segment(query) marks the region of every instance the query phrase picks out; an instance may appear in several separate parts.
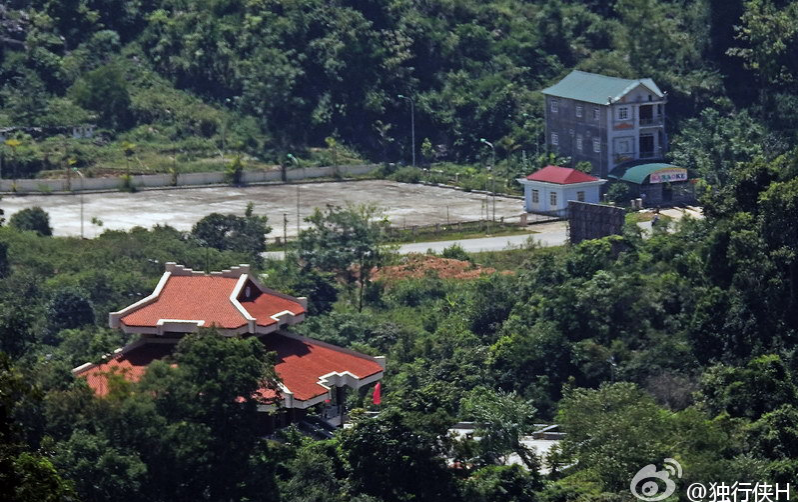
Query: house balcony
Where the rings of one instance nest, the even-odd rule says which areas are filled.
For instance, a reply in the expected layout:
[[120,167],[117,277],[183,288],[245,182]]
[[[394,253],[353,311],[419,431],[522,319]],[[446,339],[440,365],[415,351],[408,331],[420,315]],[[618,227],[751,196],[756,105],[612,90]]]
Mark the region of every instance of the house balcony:
[[664,117],[658,116],[659,117],[641,118],[638,120],[639,127],[658,127],[664,125]]

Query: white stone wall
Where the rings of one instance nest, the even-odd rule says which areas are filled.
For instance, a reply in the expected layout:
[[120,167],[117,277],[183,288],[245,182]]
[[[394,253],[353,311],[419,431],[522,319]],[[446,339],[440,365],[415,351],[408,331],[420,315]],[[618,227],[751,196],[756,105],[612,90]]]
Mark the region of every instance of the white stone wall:
[[[364,165],[332,166],[288,169],[286,177],[290,181],[333,176],[337,173],[342,176],[355,176],[369,173],[380,166],[374,164]],[[63,179],[20,179],[16,180],[2,179],[0,183],[0,192],[33,193],[41,193],[65,191],[70,190],[68,183]],[[75,177],[71,178],[71,191],[91,190],[112,190],[119,189],[122,185],[122,177],[86,178]],[[225,184],[224,172],[202,172],[178,174],[177,186],[188,186]],[[135,187],[148,188],[173,186],[173,179],[172,174],[132,175],[132,182]],[[242,178],[244,184],[281,181],[281,171],[277,170],[270,171],[244,171]]]

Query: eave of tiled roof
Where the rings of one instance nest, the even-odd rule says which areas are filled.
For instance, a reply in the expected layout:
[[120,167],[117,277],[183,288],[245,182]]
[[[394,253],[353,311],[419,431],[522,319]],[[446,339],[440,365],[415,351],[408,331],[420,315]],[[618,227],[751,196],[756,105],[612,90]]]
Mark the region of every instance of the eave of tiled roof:
[[[377,359],[346,349],[285,332],[276,332],[259,337],[267,350],[276,354],[275,370],[280,380],[279,393],[269,388],[260,389],[257,393],[258,398],[265,400],[281,399],[287,407],[305,408],[327,397],[331,387],[342,385],[359,387],[382,377],[383,366]],[[176,346],[175,342],[168,343],[162,340],[141,340],[110,356],[108,360],[100,364],[88,364],[72,370],[76,376],[83,377],[98,396],[108,395],[108,374],[120,374],[126,381],[136,382],[140,380],[152,362],[170,355]]]

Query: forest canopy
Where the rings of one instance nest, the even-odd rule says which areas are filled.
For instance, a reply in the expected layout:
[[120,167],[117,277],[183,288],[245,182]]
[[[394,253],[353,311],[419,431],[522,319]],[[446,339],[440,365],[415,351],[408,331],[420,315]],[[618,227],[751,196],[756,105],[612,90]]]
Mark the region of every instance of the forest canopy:
[[[768,157],[779,154],[794,137],[798,97],[795,93],[796,33],[792,21],[798,3],[781,0],[620,0],[609,2],[548,0],[448,1],[252,1],[230,0],[73,1],[15,0],[0,7],[0,126],[57,126],[93,122],[104,128],[106,141],[129,141],[187,161],[230,149],[267,162],[285,162],[285,152],[295,151],[311,157],[331,141],[374,161],[410,160],[410,101],[414,104],[417,151],[425,144],[427,161],[472,161],[485,154],[478,138],[489,137],[498,147],[501,159],[543,149],[541,90],[575,68],[625,78],[652,77],[668,94],[668,131],[676,138],[674,155],[681,160],[714,147],[698,139],[693,120],[703,129],[724,128],[728,117],[765,139]],[[21,175],[59,167],[63,156],[89,166],[101,159],[122,160],[118,149],[28,140],[25,146],[8,151]],[[714,161],[723,164],[739,162],[744,136],[736,135]],[[720,111],[720,118],[704,112],[709,109]]]

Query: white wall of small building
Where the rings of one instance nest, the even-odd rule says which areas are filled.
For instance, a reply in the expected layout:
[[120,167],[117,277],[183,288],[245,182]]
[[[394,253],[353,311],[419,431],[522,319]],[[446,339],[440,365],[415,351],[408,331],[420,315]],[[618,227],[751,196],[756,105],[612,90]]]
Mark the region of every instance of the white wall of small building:
[[[602,180],[595,182],[562,185],[551,183],[523,180],[519,180],[524,186],[525,212],[544,213],[556,213],[564,216],[569,201],[575,201],[579,199],[578,192],[584,192],[584,202],[591,203],[600,203],[600,187],[606,181]],[[533,202],[533,190],[538,190],[539,197],[537,203]],[[551,205],[551,194],[556,194],[556,205]]]

